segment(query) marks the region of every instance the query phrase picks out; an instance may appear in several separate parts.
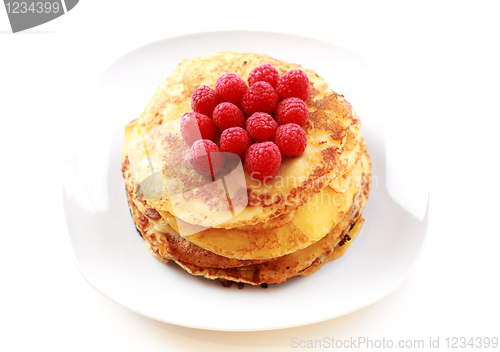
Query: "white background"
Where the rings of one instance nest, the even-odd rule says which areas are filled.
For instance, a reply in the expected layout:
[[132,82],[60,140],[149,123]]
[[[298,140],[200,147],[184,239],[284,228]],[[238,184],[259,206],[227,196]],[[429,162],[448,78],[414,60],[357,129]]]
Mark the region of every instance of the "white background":
[[[0,154],[2,190],[0,264],[0,351],[108,351],[194,351],[203,350],[226,351],[292,351],[291,339],[312,340],[328,337],[343,339],[362,337],[373,339],[419,339],[440,338],[440,346],[444,350],[446,337],[500,337],[499,272],[500,227],[498,223],[500,206],[498,130],[500,126],[500,6],[498,2],[403,2],[265,1],[197,1],[181,2],[144,0],[138,1],[82,0],[73,10],[61,18],[24,32],[12,34],[5,11],[0,9]],[[236,333],[195,330],[154,321],[131,312],[106,298],[92,288],[79,273],[71,254],[62,204],[62,164],[70,142],[84,129],[85,121],[78,113],[82,105],[89,104],[87,87],[116,59],[138,46],[169,37],[196,32],[234,29],[262,30],[295,34],[319,39],[354,52],[376,63],[379,89],[373,92],[392,127],[414,146],[408,156],[417,160],[430,181],[430,224],[424,250],[416,267],[400,287],[379,302],[346,316],[313,325],[276,331]],[[221,314],[239,314],[225,311],[221,306]],[[341,93],[343,87],[332,87]],[[356,108],[356,96],[351,99]]]

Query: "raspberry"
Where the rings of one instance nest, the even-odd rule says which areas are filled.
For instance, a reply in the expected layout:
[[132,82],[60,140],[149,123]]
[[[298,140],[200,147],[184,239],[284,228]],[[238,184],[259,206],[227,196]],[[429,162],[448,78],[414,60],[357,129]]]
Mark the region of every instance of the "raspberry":
[[215,132],[214,125],[211,119],[206,116],[196,112],[190,112],[184,114],[181,119],[180,124],[181,133],[183,138],[186,143],[191,146],[196,140],[203,139],[212,140],[215,136]]
[[225,102],[220,104],[214,109],[213,114],[213,122],[220,132],[222,132],[226,129],[232,127],[244,127],[245,123],[245,118],[243,113],[237,106],[229,102]]
[[259,81],[265,81],[271,84],[271,86],[275,89],[277,85],[279,78],[279,74],[276,68],[270,64],[264,63],[259,66],[254,68],[249,74],[248,81],[250,87],[255,83]]
[[202,85],[192,94],[191,99],[191,106],[194,111],[207,116],[211,119],[213,111],[220,101],[218,96],[216,92],[212,89],[206,85]]
[[281,101],[282,100],[291,97],[295,97],[305,101],[308,99],[310,92],[309,84],[309,80],[306,73],[299,69],[292,69],[286,73],[280,78],[277,86],[276,91]]
[[280,126],[277,130],[273,142],[278,146],[279,150],[283,156],[296,156],[301,155],[304,151],[307,145],[306,136],[304,131],[299,125],[292,123]]
[[252,114],[250,118],[246,121],[245,128],[248,132],[254,141],[259,142],[272,141],[277,129],[278,129],[279,125],[269,114],[261,112],[257,112]]
[[276,92],[272,86],[267,82],[263,81],[259,81],[250,86],[247,91],[243,99],[242,104],[242,108],[246,115],[249,116],[256,112],[273,113],[276,107],[278,100],[278,96]]
[[300,126],[304,125],[309,115],[309,111],[307,105],[303,101],[298,98],[287,98],[279,103],[276,109],[275,116],[276,121],[281,125],[290,123],[294,123]]
[[215,84],[215,90],[219,97],[222,102],[229,102],[234,104],[240,107],[243,97],[247,91],[247,87],[245,83],[237,74],[231,73],[226,73],[218,78]]
[[275,176],[281,164],[281,155],[277,146],[272,142],[268,141],[263,143],[255,143],[248,147],[245,156],[245,168],[252,178],[264,181],[271,179]]
[[195,171],[202,175],[215,177],[221,170],[225,162],[224,152],[223,154],[217,145],[213,141],[203,139],[201,140],[197,140],[192,146],[189,153],[189,160],[191,165]]
[[237,154],[243,162],[246,150],[253,142],[248,132],[242,128],[238,127],[232,127],[225,130],[222,134],[220,140],[220,147],[221,151],[226,152]]

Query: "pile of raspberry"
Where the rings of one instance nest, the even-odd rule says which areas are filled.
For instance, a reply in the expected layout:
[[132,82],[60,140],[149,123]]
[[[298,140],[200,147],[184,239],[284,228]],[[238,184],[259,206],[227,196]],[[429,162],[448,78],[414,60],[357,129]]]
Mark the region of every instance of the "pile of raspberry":
[[[205,85],[198,88],[191,96],[191,106],[193,111],[183,114],[180,124],[182,136],[187,144],[191,146],[189,157],[192,166],[198,173],[214,178],[224,166],[225,160],[224,152],[237,154],[244,163],[245,168],[252,178],[263,181],[271,180],[276,174],[281,164],[282,156],[292,157],[302,155],[307,145],[305,132],[302,128],[308,119],[309,111],[305,102],[310,96],[309,80],[306,73],[299,69],[293,69],[280,76],[276,68],[265,62],[251,71],[248,78],[248,85],[235,73],[226,73],[218,78],[213,89]],[[219,139],[219,146],[214,142]]]

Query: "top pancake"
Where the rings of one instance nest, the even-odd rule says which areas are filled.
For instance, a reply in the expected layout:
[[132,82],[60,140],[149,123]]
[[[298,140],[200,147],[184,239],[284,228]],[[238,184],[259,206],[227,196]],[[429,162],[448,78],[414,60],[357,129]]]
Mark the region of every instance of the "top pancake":
[[[168,211],[186,223],[206,227],[231,228],[258,224],[283,215],[297,208],[336,179],[350,170],[359,159],[364,149],[358,118],[351,106],[345,99],[328,88],[328,84],[317,74],[296,64],[290,64],[262,54],[244,54],[221,52],[205,56],[183,60],[156,92],[137,122],[127,131],[128,139],[125,144],[124,155],[128,155],[133,181],[136,188],[149,182],[153,191],[149,196],[142,195],[150,205],[160,211]],[[186,112],[192,111],[190,97],[199,86],[206,85],[213,88],[218,77],[227,72],[236,73],[246,81],[250,70],[263,63],[271,63],[281,75],[292,69],[299,68],[306,72],[310,80],[311,96],[306,102],[310,112],[309,119],[303,127],[306,133],[307,147],[303,154],[297,157],[283,157],[282,163],[275,178],[265,183],[252,179],[240,164],[221,173],[226,181],[225,188],[220,177],[214,181],[195,172],[191,167],[188,160],[189,148],[182,139],[179,126],[180,117]],[[234,209],[230,208],[224,195],[224,189],[228,192]],[[231,182],[231,175],[236,175],[236,182]]]

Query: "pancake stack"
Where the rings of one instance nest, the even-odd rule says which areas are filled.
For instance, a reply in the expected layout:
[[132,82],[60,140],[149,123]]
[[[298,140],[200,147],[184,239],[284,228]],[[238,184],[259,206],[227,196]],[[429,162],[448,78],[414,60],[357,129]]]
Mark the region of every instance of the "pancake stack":
[[[184,60],[158,89],[140,117],[125,127],[125,142],[122,154],[122,172],[125,180],[129,206],[135,223],[151,252],[163,262],[173,261],[191,274],[221,281],[224,285],[241,284],[262,285],[281,283],[294,276],[306,276],[316,271],[325,263],[342,256],[359,232],[364,221],[361,212],[367,201],[370,188],[371,164],[361,132],[359,117],[342,95],[335,93],[319,75],[296,64],[287,63],[262,54],[244,54],[221,52],[197,58]],[[183,113],[191,111],[190,98],[193,92],[203,84],[213,88],[218,77],[227,72],[235,73],[246,80],[252,68],[268,62],[277,69],[281,75],[292,69],[302,69],[309,77],[311,94],[306,103],[309,109],[309,119],[303,127],[307,140],[306,150],[299,157],[284,157],[275,178],[264,182],[251,178],[239,158],[227,157],[223,170],[214,178],[200,175],[191,167],[188,157],[190,148],[182,138],[179,122]]]

